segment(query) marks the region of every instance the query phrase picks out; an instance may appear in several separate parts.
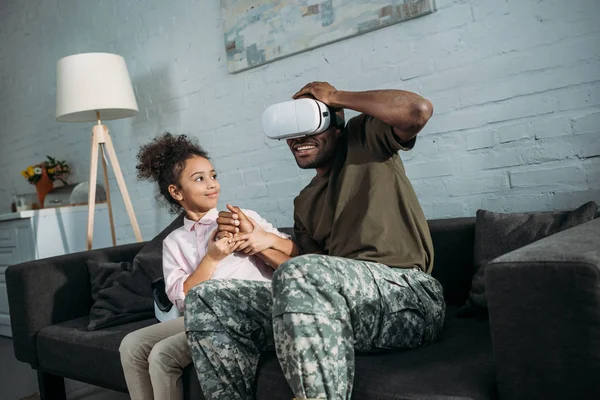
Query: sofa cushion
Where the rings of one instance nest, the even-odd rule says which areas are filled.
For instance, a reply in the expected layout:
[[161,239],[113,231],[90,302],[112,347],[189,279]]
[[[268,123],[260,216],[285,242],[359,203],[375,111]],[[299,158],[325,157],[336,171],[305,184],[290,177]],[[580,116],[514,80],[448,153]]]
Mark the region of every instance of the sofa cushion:
[[42,370],[66,377],[121,391],[127,390],[120,361],[119,348],[122,339],[130,332],[158,322],[153,318],[93,331],[87,330],[88,317],[82,317],[43,328],[37,335],[36,343],[40,367]]
[[[381,354],[360,354],[356,356],[356,376],[352,398],[357,400],[366,399],[381,400],[474,399],[496,399],[495,377],[489,325],[486,320],[473,320],[457,319],[455,315],[458,307],[449,307],[443,333],[440,339],[431,345],[406,351]],[[289,399],[293,397],[274,353],[266,353],[262,358],[259,366],[257,399]]]
[[461,316],[486,315],[487,307],[487,302],[485,294],[485,267],[489,262],[498,257],[525,246],[543,238],[564,230],[592,220],[598,208],[597,203],[589,202],[572,211],[525,213],[497,213],[478,209],[476,217],[474,252],[474,261],[475,271],[467,304],[460,312]]
[[[356,358],[356,375],[353,394],[354,399],[404,400],[413,399],[495,399],[495,383],[490,333],[487,321],[456,319],[456,307],[449,307],[442,337],[436,342],[428,346],[406,351],[381,354],[359,354]],[[151,319],[94,331],[87,331],[88,319],[84,317],[44,328],[39,332],[37,342],[41,369],[62,376],[125,392],[126,386],[122,371],[118,349],[125,334],[157,322]],[[261,358],[257,383],[257,399],[291,399],[292,395],[274,353],[265,353]],[[187,399],[203,400],[197,376],[191,364],[184,372],[184,386]]]

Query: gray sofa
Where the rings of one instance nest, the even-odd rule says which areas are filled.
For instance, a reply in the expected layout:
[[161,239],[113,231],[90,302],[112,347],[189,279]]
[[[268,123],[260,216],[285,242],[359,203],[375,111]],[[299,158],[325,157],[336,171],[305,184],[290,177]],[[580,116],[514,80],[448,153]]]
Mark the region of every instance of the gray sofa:
[[[414,350],[381,354],[357,355],[353,399],[387,400],[398,399],[533,399],[600,398],[600,385],[596,382],[600,374],[600,218],[564,231],[500,257],[490,264],[485,277],[490,319],[457,318],[456,312],[467,298],[473,273],[474,217],[429,221],[435,248],[435,265],[433,274],[443,285],[448,308],[443,335],[436,343]],[[150,319],[94,331],[87,331],[88,315],[92,302],[86,260],[92,258],[115,262],[131,260],[144,244],[132,244],[88,252],[73,254],[11,266],[6,272],[16,357],[38,371],[42,399],[64,399],[64,377],[126,392],[118,351],[120,341],[128,332],[158,322]],[[273,353],[264,353],[259,366],[256,398],[261,399],[291,399],[292,395]],[[203,399],[195,372],[190,365],[184,372],[186,399]]]

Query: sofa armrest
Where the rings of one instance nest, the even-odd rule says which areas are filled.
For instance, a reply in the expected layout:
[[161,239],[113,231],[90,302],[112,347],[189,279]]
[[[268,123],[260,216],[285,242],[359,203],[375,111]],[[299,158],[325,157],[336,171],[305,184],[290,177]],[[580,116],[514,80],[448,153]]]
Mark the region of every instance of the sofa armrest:
[[6,271],[6,279],[15,356],[19,360],[37,367],[36,335],[43,327],[88,315],[92,304],[90,281],[86,260],[93,259],[115,262],[131,261],[143,246],[144,243],[131,244],[84,252],[70,254],[27,262],[8,267]]
[[600,372],[600,218],[556,234],[512,252],[494,260],[486,267],[486,287],[499,394],[502,399],[563,399],[567,398],[600,399],[600,385],[596,382]]

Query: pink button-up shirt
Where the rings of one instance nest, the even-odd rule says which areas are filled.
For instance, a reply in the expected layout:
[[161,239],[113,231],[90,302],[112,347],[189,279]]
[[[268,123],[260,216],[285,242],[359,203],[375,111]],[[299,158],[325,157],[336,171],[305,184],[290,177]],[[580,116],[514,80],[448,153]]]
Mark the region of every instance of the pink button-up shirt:
[[[185,296],[183,289],[183,282],[194,272],[205,255],[207,251],[208,242],[212,233],[217,227],[217,221],[218,213],[217,209],[213,209],[197,222],[184,217],[184,225],[170,233],[163,241],[163,271],[167,296],[179,310],[183,310]],[[228,256],[219,263],[211,279],[234,279],[270,281],[274,270],[256,256],[250,256],[237,252]],[[280,232],[257,213],[250,210],[242,210],[247,216],[251,218],[266,231],[284,238],[290,238],[285,234]]]

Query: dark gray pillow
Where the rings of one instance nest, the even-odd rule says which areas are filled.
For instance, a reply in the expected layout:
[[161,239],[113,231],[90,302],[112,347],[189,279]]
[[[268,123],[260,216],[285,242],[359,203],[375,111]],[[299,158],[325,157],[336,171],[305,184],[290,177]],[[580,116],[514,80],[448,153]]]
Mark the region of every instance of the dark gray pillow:
[[150,283],[148,285],[148,296],[152,297],[151,283],[157,279],[163,277],[162,262],[162,257],[163,241],[171,232],[180,227],[183,226],[183,220],[185,216],[185,211],[176,218],[162,231],[143,247],[136,256],[133,262],[134,269],[140,269],[147,275]]
[[183,225],[184,212],[166,228],[144,246],[134,258],[132,268],[118,274],[111,280],[105,282],[104,287],[98,290],[96,299],[90,310],[88,330],[94,330],[154,317],[154,304],[152,292],[152,282],[163,276],[162,269],[162,242],[172,231]]
[[112,286],[114,281],[119,275],[132,269],[132,264],[128,262],[109,262],[91,259],[86,262],[88,271],[90,276],[91,292],[93,301],[96,302],[98,298],[99,291]]
[[572,211],[528,213],[497,213],[484,210],[478,210],[476,216],[474,251],[474,260],[475,274],[472,280],[472,285],[466,305],[459,311],[459,316],[482,316],[487,315],[487,303],[485,291],[485,267],[489,262],[498,257],[553,234],[589,221],[593,219],[598,208],[597,203],[589,202]]

